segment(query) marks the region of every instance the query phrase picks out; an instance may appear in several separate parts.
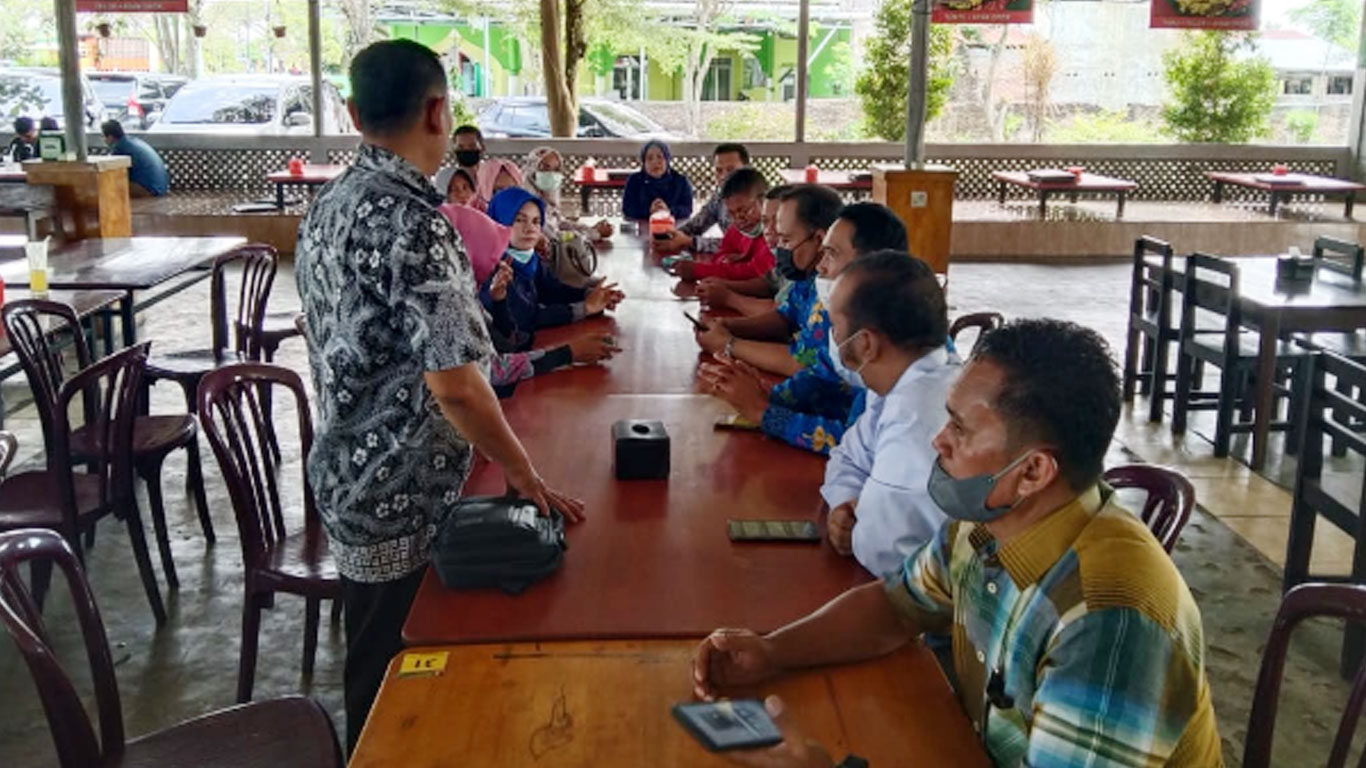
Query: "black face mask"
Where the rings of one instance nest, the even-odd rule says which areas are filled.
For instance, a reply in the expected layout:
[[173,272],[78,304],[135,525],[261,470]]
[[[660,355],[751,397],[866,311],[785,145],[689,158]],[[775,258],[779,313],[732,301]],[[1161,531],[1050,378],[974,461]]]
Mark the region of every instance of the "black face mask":
[[474,150],[456,150],[455,155],[458,164],[462,167],[472,167],[480,163],[482,154],[481,150],[476,149]]
[[[803,270],[796,267],[794,260],[794,248],[777,247],[772,251],[775,258],[775,267],[780,275],[785,279],[791,282],[797,282],[808,279],[813,273],[814,269]],[[800,247],[813,238],[815,233],[797,243],[797,247]]]

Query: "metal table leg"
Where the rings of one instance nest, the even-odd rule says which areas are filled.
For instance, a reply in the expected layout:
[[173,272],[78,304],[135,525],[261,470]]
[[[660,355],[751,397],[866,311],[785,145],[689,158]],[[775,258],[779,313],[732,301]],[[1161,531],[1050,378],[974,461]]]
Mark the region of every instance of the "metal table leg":
[[283,182],[276,182],[276,205],[277,209],[283,212],[285,208],[284,186],[285,186]]
[[1212,202],[1217,203],[1221,203],[1223,199],[1223,182],[1215,180],[1212,195]]
[[1122,191],[1118,192],[1117,215],[1117,219],[1122,219],[1124,215],[1126,197],[1126,193]]
[[998,192],[998,200],[1000,205],[1004,206],[1006,201],[1007,191],[1007,184],[1003,180],[997,183],[999,187]]
[[1353,217],[1354,204],[1355,200],[1355,192],[1348,192],[1345,202],[1345,217],[1349,219]]
[[125,348],[135,345],[137,341],[134,295],[132,290],[128,290],[119,303],[120,320],[122,327],[123,340]]
[[1040,220],[1046,220],[1046,204],[1049,192],[1040,189],[1039,194],[1039,204]]
[[1278,192],[1274,190],[1270,192],[1269,212],[1272,216],[1276,215],[1278,207],[1280,201]]

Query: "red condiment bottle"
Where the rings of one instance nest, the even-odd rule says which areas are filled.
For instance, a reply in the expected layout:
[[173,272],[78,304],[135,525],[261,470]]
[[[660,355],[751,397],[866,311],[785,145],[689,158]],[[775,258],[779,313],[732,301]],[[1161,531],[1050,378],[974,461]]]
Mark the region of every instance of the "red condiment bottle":
[[819,176],[819,168],[814,164],[809,164],[805,169],[805,181],[808,183],[817,183]]
[[299,176],[303,175],[304,163],[302,159],[298,157],[291,157],[288,162],[288,169],[290,174],[294,176]]

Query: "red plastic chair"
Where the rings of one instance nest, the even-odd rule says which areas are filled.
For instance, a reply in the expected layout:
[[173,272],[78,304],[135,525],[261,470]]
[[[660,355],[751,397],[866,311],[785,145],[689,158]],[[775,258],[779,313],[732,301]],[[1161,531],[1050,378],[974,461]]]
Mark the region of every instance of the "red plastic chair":
[[304,524],[302,530],[288,532],[280,492],[280,457],[276,450],[275,429],[266,406],[273,388],[283,388],[294,396],[302,456],[308,456],[313,436],[309,404],[300,376],[287,369],[259,362],[229,365],[205,375],[199,388],[199,414],[232,499],[243,553],[245,592],[237,695],[240,702],[250,701],[253,684],[261,610],[272,606],[277,591],[305,597],[306,603],[303,672],[311,675],[315,659],[321,600],[332,600],[334,620],[341,602],[341,584],[316,510],[305,472],[301,474]]
[[1103,478],[1106,483],[1115,488],[1137,488],[1147,492],[1147,498],[1141,511],[1140,517],[1167,551],[1171,552],[1182,530],[1190,518],[1196,502],[1194,487],[1182,474],[1174,470],[1156,465],[1133,464],[1114,467],[1105,472]]
[[[330,717],[315,701],[298,696],[228,708],[126,742],[118,687],[106,632],[88,583],[71,546],[56,532],[40,529],[25,529],[0,534],[0,619],[27,664],[40,697],[62,768],[112,768],[116,766],[255,766],[290,767],[342,766],[342,757]],[[90,667],[98,718],[99,736],[70,677],[60,665],[36,603],[19,575],[24,565],[56,566],[65,575]]]
[[[1250,713],[1242,768],[1269,768],[1279,695],[1290,637],[1295,627],[1308,618],[1325,617],[1344,619],[1350,622],[1366,622],[1366,586],[1342,584],[1304,583],[1290,590],[1284,597],[1270,633],[1264,653]],[[1346,763],[1357,724],[1366,701],[1366,665],[1362,665],[1358,670],[1325,768],[1342,768]],[[1366,754],[1357,765],[1366,767]]]

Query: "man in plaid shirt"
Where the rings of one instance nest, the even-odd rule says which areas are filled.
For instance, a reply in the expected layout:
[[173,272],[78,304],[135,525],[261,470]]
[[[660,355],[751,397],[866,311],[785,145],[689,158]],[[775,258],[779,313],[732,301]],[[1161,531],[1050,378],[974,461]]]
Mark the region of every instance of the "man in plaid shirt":
[[[949,422],[933,442],[940,458],[928,484],[931,496],[951,521],[885,580],[851,590],[813,614],[764,637],[745,630],[717,630],[701,644],[693,665],[697,696],[709,698],[733,686],[752,685],[788,669],[865,659],[892,652],[924,631],[950,634],[960,703],[996,766],[1220,766],[1222,761],[1203,657],[1204,645],[1200,613],[1178,570],[1142,522],[1113,503],[1112,491],[1101,483],[1102,462],[1120,413],[1119,381],[1107,346],[1097,333],[1052,319],[1017,321],[983,337],[948,398]],[[779,699],[766,702],[786,739],[773,748],[731,753],[737,763],[759,766],[831,766],[830,755],[794,729]]]

